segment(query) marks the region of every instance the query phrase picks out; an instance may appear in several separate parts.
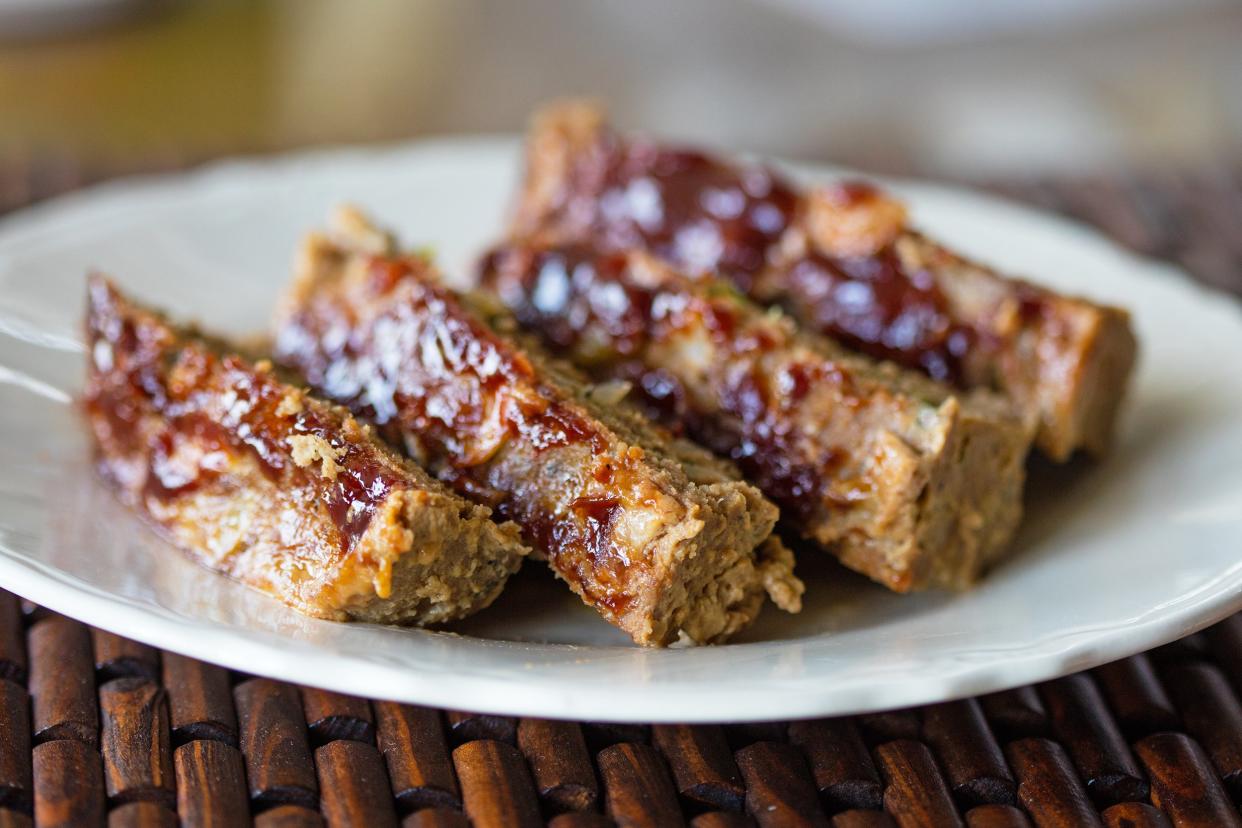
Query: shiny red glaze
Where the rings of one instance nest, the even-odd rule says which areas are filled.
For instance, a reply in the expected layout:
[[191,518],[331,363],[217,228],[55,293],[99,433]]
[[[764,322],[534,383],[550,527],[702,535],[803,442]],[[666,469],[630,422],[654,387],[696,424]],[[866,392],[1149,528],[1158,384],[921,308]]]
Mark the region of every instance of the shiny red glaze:
[[[285,486],[304,486],[323,502],[339,532],[342,550],[349,551],[366,530],[378,506],[401,481],[398,472],[381,462],[369,446],[354,445],[343,437],[341,419],[310,406],[295,414],[275,413],[290,387],[238,358],[218,355],[200,343],[179,341],[170,327],[148,313],[134,310],[104,282],[92,282],[87,333],[93,359],[84,402],[100,440],[111,448],[101,459],[108,463],[117,453],[146,459],[141,495],[144,501],[168,502],[191,495],[226,473],[228,455],[250,455],[266,476]],[[318,465],[303,469],[292,462],[288,438],[297,435],[317,435],[342,451],[335,480],[323,478]]]
[[[628,586],[630,574],[627,569],[631,562],[618,554],[619,550],[612,542],[613,525],[622,508],[620,501],[612,497],[577,498],[571,506],[572,515],[556,516],[542,510],[524,509],[518,504],[511,503],[500,506],[501,515],[520,523],[529,541],[538,548],[548,550],[556,562],[561,577],[581,590],[595,604],[605,608],[616,616],[623,615],[631,606],[635,597]],[[583,556],[564,553],[580,549],[587,554]]]
[[355,323],[349,307],[323,302],[299,313],[281,332],[277,344],[278,357],[301,370],[312,385],[383,426],[395,422],[409,433],[418,435],[438,464],[462,470],[482,463],[506,435],[520,435],[539,449],[587,442],[602,452],[605,443],[597,428],[571,408],[546,395],[520,395],[513,388],[538,382],[528,359],[463,309],[452,293],[416,275],[415,264],[407,260],[376,258],[371,264],[373,298],[384,302],[381,310],[362,324]]
[[[512,246],[497,249],[485,261],[482,279],[523,324],[557,351],[571,354],[598,379],[621,379],[630,381],[645,412],[674,431],[687,434],[719,454],[733,458],[749,479],[785,508],[807,516],[828,496],[829,477],[843,457],[834,451],[807,456],[803,446],[789,430],[789,410],[799,404],[816,382],[826,381],[845,387],[849,381],[833,363],[796,364],[772,377],[761,371],[759,356],[779,345],[763,327],[749,328],[741,323],[735,298],[709,296],[688,282],[665,286],[646,286],[632,276],[623,257],[578,245],[538,249]],[[699,406],[681,381],[647,351],[649,347],[693,329],[704,330],[718,349],[713,358],[741,368],[724,374],[711,389],[714,405]]]
[[766,264],[768,250],[790,224],[797,200],[794,190],[776,173],[760,166],[734,166],[697,151],[659,146],[645,140],[612,143],[605,151],[603,176],[579,176],[578,181],[600,186],[598,192],[584,195],[593,200],[592,232],[595,243],[612,251],[644,247],[692,273],[721,271],[740,283],[747,283]]
[[788,266],[781,283],[781,301],[824,333],[859,351],[925,372],[934,379],[960,383],[962,359],[975,341],[972,330],[954,323],[945,298],[929,272],[907,270],[891,245],[874,255],[848,258],[833,258],[814,252]]
[[[770,264],[778,241],[793,220],[801,195],[778,175],[761,166],[730,163],[701,152],[659,145],[642,139],[621,140],[608,135],[597,153],[585,153],[582,169],[570,177],[572,215],[591,215],[586,232],[598,248],[617,251],[642,248],[691,274],[713,273],[725,276],[746,293],[754,290],[758,273]],[[891,246],[873,255],[839,259],[813,252],[786,267],[779,284],[777,299],[805,319],[809,316],[820,331],[864,353],[922,371],[939,381],[962,382],[962,359],[977,342],[973,329],[955,323],[944,298],[929,273],[907,270]],[[836,201],[845,206],[858,205],[881,194],[875,186],[862,180],[844,180],[831,188]]]
[[611,515],[593,506],[567,512],[539,491],[537,483],[514,481],[490,462],[513,440],[540,451],[583,445],[598,459],[592,476],[600,483],[612,484],[612,463],[603,456],[610,444],[603,428],[561,398],[561,392],[543,385],[526,356],[477,318],[416,259],[375,258],[361,290],[351,285],[347,295],[323,294],[306,303],[279,332],[276,349],[280,360],[298,368],[314,387],[379,424],[397,442],[405,440],[433,473],[466,497],[485,504],[522,527],[527,540],[550,555],[566,579],[588,591],[600,583],[612,585],[588,596],[619,614],[630,602],[624,595],[625,572],[608,573],[617,565]]

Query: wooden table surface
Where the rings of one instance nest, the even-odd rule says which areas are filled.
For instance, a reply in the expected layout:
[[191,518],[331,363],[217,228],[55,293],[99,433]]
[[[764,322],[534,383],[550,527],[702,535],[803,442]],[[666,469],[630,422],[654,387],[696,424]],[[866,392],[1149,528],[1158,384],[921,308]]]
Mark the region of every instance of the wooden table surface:
[[[696,726],[645,726],[529,720],[370,701],[240,674],[138,644],[40,609],[0,591],[0,825],[204,825],[315,826],[601,826],[936,826],[1242,826],[1242,615],[1156,651],[1041,685],[917,709],[816,721]],[[1130,248],[1179,263],[1202,282],[1242,295],[1242,169],[1206,169],[1101,178],[988,183],[994,191],[1089,221]],[[0,212],[107,175],[58,162],[0,168]]]

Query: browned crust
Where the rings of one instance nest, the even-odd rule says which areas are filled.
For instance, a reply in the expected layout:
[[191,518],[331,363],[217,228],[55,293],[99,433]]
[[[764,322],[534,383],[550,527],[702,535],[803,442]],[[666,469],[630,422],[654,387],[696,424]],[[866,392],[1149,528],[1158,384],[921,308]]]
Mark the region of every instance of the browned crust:
[[438,623],[463,617],[490,604],[527,552],[512,524],[496,525],[485,509],[465,501],[388,448],[344,410],[315,399],[274,375],[269,367],[220,352],[215,344],[178,328],[128,300],[108,280],[93,276],[89,283],[87,324],[88,376],[83,400],[102,472],[121,497],[202,564],[267,593],[308,614],[326,618],[414,624]]
[[[933,381],[849,354],[827,340],[799,332],[788,318],[760,309],[723,283],[686,278],[649,256],[634,252],[621,257],[569,247],[507,246],[490,255],[481,280],[532,330],[600,379],[628,378],[647,388],[653,379],[676,385],[677,409],[653,404],[649,411],[720,452],[736,452],[743,471],[779,502],[785,515],[804,535],[829,547],[848,565],[897,591],[969,584],[1003,550],[1019,520],[1029,429],[1002,400],[986,393],[956,397]],[[543,265],[552,273],[575,272],[578,276],[550,291],[539,279]],[[553,293],[563,300],[555,307],[546,304]],[[583,266],[590,266],[599,278],[587,279]],[[675,308],[672,316],[648,309]],[[599,307],[607,307],[612,317],[599,316]]]
[[[769,254],[770,266],[746,288],[757,301],[781,304],[805,325],[818,325],[813,308],[800,296],[790,296],[784,280],[787,262],[809,248],[837,255],[864,255],[894,241],[906,265],[926,267],[949,302],[952,321],[984,334],[965,359],[961,381],[970,388],[988,388],[1006,394],[1037,426],[1036,445],[1053,460],[1064,461],[1080,449],[1099,456],[1108,449],[1137,355],[1137,342],[1125,310],[1058,293],[1004,276],[953,253],[907,228],[904,206],[883,193],[858,205],[843,206],[830,189],[803,192],[793,223]],[[591,101],[567,101],[545,108],[534,116],[527,143],[525,175],[511,225],[511,236],[541,243],[582,239],[591,235],[592,199],[603,187],[604,153],[622,139],[612,131],[601,108]]]
[[521,193],[511,219],[511,233],[520,238],[535,238],[553,228],[547,218],[555,214],[567,219],[563,214],[566,198],[575,187],[579,175],[586,174],[601,150],[601,139],[608,134],[609,129],[604,109],[598,102],[586,99],[564,101],[537,111],[531,120],[525,151],[526,164]]
[[971,384],[993,386],[1015,400],[1019,407],[1038,419],[1037,446],[1052,459],[1065,462],[1079,449],[1099,457],[1108,451],[1138,353],[1138,345],[1127,310],[1057,293],[1028,282],[1002,277],[990,269],[962,257],[918,233],[904,231],[896,249],[913,266],[923,266],[934,275],[957,316],[1003,345],[980,355],[966,366]]
[[[378,252],[367,240],[386,238],[354,210],[338,215],[335,236],[312,235],[300,253],[298,273],[279,309],[274,327],[279,358],[303,371],[315,387],[373,417],[405,444],[414,456],[466,495],[488,502],[523,526],[527,538],[547,556],[553,568],[585,601],[643,645],[666,645],[682,636],[699,643],[720,641],[752,622],[767,590],[795,611],[801,589],[786,558],[757,556],[756,547],[770,535],[777,511],[758,491],[701,455],[697,479],[689,478],[676,447],[631,414],[615,412],[593,400],[592,390],[536,352],[523,351],[496,333],[480,313],[440,285],[437,273],[425,259],[398,254],[390,241]],[[348,329],[349,353],[329,346],[330,333]]]

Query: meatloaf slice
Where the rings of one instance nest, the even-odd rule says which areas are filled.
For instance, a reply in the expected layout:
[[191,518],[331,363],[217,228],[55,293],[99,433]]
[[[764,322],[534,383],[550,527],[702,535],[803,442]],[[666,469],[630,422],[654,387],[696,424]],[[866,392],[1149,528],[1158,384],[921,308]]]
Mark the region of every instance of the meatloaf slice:
[[849,182],[804,192],[773,170],[614,132],[597,106],[575,103],[550,108],[536,116],[528,138],[526,174],[511,229],[513,237],[544,241],[586,240],[607,250],[643,249],[688,272],[721,274],[761,304],[778,304],[804,325],[874,357],[887,359],[963,388],[987,388],[1006,394],[1038,427],[1037,446],[1052,459],[1064,460],[1080,449],[1097,455],[1107,450],[1138,348],[1125,310],[1061,294],[1004,276],[955,254],[909,228],[904,205],[869,185]]
[[1003,399],[986,392],[957,396],[925,377],[849,353],[823,337],[799,333],[789,318],[754,305],[727,282],[688,278],[649,254],[599,252],[587,247],[510,244],[497,249],[485,259],[481,281],[532,332],[600,380],[630,381],[651,415],[737,462],[744,474],[780,505],[784,517],[806,536],[830,548],[846,564],[896,591],[968,585],[1002,552],[1019,520],[1029,429]]
[[399,254],[392,239],[354,210],[338,213],[334,236],[312,235],[302,249],[296,277],[277,313],[274,330],[278,358],[302,372],[316,389],[374,421],[421,463],[460,492],[519,524],[530,542],[584,601],[643,645],[666,645],[682,637],[698,643],[722,641],[756,617],[766,589],[787,609],[797,610],[801,586],[792,574],[792,556],[769,538],[778,510],[755,489],[698,450],[676,444],[565,369],[501,336],[480,310],[442,285],[426,257]]
[[126,502],[204,565],[267,593],[308,614],[328,619],[417,624],[440,623],[466,616],[492,603],[527,551],[514,524],[494,524],[487,509],[464,500],[391,449],[344,409],[318,400],[279,378],[265,362],[254,364],[130,301],[110,282],[96,275],[89,280],[86,327],[88,364],[84,406],[103,474]]

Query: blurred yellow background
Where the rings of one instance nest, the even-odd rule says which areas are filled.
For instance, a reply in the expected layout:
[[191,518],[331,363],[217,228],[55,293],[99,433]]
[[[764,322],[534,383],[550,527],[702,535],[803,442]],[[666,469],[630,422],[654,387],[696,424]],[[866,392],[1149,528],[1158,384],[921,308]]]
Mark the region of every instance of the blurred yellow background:
[[951,174],[1085,168],[1235,158],[1242,154],[1242,3],[1186,2],[1085,19],[1003,22],[980,31],[931,14],[935,4],[911,3],[907,15],[929,15],[918,25],[853,20],[834,3],[817,8],[812,0],[701,0],[621,2],[466,0],[219,0],[215,2],[149,2],[102,25],[63,28],[7,23],[0,50],[0,164],[57,158],[104,171],[317,144],[398,139],[429,133],[519,130],[532,105],[555,95],[593,93],[606,97],[623,123],[727,146],[837,161],[876,169]]

